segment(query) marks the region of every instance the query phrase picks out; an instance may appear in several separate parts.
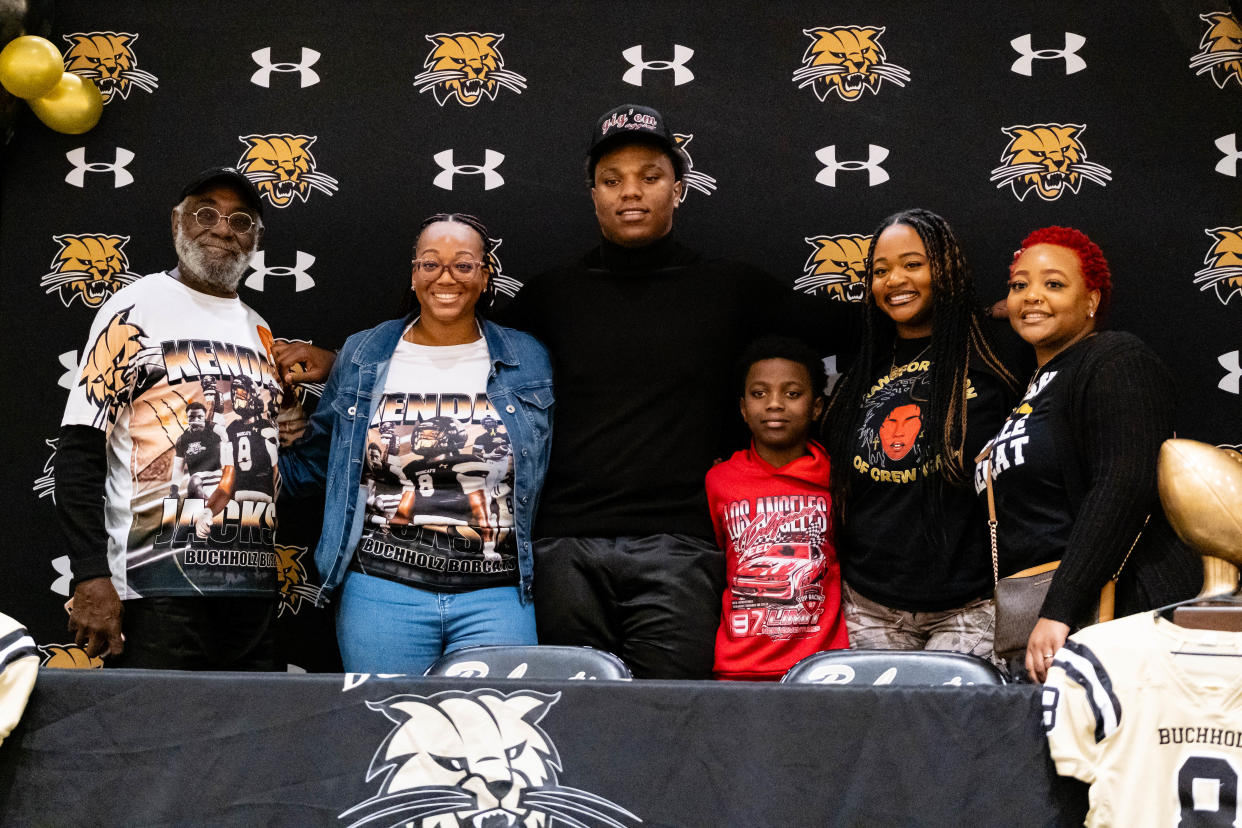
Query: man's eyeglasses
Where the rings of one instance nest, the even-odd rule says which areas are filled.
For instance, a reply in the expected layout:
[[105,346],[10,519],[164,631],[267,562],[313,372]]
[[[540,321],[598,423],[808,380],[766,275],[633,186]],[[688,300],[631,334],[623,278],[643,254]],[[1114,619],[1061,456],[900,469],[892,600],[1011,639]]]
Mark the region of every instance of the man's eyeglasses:
[[230,229],[237,234],[248,234],[255,225],[255,221],[249,214],[242,212],[236,212],[225,217],[217,210],[209,206],[202,206],[192,214],[199,226],[210,229],[216,227],[221,218],[225,218]]
[[471,260],[460,260],[444,263],[434,259],[413,259],[412,263],[415,273],[427,280],[432,280],[438,278],[440,274],[447,271],[454,280],[462,283],[471,281],[485,265],[485,263]]

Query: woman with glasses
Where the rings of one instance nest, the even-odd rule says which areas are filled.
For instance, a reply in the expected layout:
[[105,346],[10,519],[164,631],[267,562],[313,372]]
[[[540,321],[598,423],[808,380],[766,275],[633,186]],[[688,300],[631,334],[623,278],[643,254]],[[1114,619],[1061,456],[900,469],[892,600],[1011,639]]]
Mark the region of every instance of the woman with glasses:
[[437,214],[421,222],[415,246],[410,286],[398,318],[349,337],[338,356],[305,437],[279,457],[285,490],[294,497],[325,491],[324,524],[315,559],[323,583],[318,603],[337,600],[337,635],[346,671],[420,674],[442,654],[468,645],[537,643],[530,593],[532,577],[531,528],[547,466],[553,398],[550,360],[534,337],[491,323],[480,314],[491,305],[498,269],[486,228],[474,216]]

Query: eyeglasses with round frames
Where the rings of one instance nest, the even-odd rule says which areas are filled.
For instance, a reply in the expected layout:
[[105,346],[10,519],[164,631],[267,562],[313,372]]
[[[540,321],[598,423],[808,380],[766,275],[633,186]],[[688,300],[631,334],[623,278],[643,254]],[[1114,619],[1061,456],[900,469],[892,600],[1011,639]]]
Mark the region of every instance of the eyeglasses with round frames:
[[248,234],[255,225],[255,220],[248,214],[240,211],[224,217],[220,212],[209,206],[204,206],[196,210],[193,214],[198,225],[208,229],[216,227],[222,218],[226,220],[230,229],[237,234]]
[[426,280],[438,279],[441,273],[446,272],[456,281],[463,283],[471,281],[485,265],[485,263],[476,261],[463,259],[445,263],[430,258],[426,259],[413,259],[412,263],[415,273]]

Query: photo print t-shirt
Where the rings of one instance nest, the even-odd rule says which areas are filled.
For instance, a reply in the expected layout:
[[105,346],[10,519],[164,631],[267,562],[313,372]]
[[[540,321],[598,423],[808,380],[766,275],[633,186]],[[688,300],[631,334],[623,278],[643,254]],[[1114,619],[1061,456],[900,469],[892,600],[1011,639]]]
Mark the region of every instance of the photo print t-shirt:
[[[844,580],[862,595],[885,606],[906,611],[940,611],[960,607],[991,592],[992,580],[986,528],[986,515],[970,487],[944,486],[941,516],[944,538],[933,540],[927,536],[924,500],[932,495],[931,479],[941,471],[946,458],[932,454],[928,423],[931,385],[930,337],[897,340],[891,367],[875,378],[864,397],[855,425],[855,453],[836,462],[849,462],[853,477],[838,546]],[[966,381],[967,430],[965,449],[968,464],[989,437],[994,435],[1005,413],[1003,384],[993,374],[972,367]]]
[[[276,525],[275,496],[278,486],[276,416],[282,393],[264,341],[271,336],[262,318],[236,298],[213,297],[190,288],[163,272],[145,277],[117,292],[97,313],[69,398],[62,424],[97,427],[107,433],[109,458],[105,515],[111,577],[121,598],[215,594],[258,595],[274,593],[279,581],[274,539]],[[207,505],[226,474],[234,481],[231,497],[214,513]],[[72,468],[57,468],[57,475],[73,474]]]
[[367,489],[365,524],[352,566],[358,571],[415,586],[446,592],[518,584],[518,566],[513,528],[513,458],[508,433],[485,393],[491,362],[484,338],[474,342],[455,346],[421,346],[402,339],[392,357],[381,400],[369,426],[362,482]]

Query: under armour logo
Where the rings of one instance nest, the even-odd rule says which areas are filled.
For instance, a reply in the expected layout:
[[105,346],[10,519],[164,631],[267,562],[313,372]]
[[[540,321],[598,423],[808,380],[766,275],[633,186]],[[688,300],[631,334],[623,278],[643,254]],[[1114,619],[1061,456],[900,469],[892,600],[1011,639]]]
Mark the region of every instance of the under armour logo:
[[53,582],[50,588],[52,592],[64,596],[69,596],[70,593],[69,588],[73,578],[70,560],[68,556],[61,556],[52,560],[52,566],[58,576]]
[[304,88],[317,84],[321,77],[311,68],[322,56],[318,51],[305,47],[301,47],[301,63],[272,63],[271,58],[271,47],[266,47],[252,52],[251,57],[261,67],[251,75],[251,82],[267,89],[270,85],[271,73],[276,72],[298,72],[300,76],[300,88]]
[[837,186],[836,181],[838,170],[855,171],[868,170],[869,186],[875,186],[889,180],[890,176],[879,164],[889,156],[889,149],[869,143],[868,149],[869,155],[867,161],[838,161],[836,155],[836,145],[830,145],[815,151],[816,158],[826,166],[815,177],[816,182],[829,187]]
[[72,350],[59,355],[58,359],[60,364],[65,370],[58,381],[58,385],[68,390],[72,390],[75,381],[79,358],[77,350]]
[[1236,177],[1239,159],[1242,158],[1242,152],[1238,151],[1236,133],[1220,136],[1215,142],[1215,146],[1225,155],[1214,167],[1217,172],[1230,177]]
[[678,86],[693,81],[695,76],[692,71],[685,65],[695,53],[693,49],[680,45],[674,44],[674,57],[672,61],[643,61],[643,45],[636,45],[624,50],[621,54],[631,66],[622,76],[622,81],[635,86],[642,86],[642,78],[644,70],[672,70],[674,74],[674,85]]
[[100,162],[87,163],[85,159],[86,147],[80,147],[66,152],[66,158],[75,167],[65,176],[65,181],[71,185],[80,188],[85,187],[85,176],[87,172],[112,172],[114,177],[114,189],[129,185],[134,182],[134,176],[125,168],[136,157],[133,152],[121,147],[116,148],[114,163],[110,164]]
[[506,159],[503,153],[489,149],[485,149],[485,160],[483,165],[462,165],[458,166],[454,164],[454,150],[448,149],[435,154],[433,158],[443,171],[435,176],[433,183],[436,187],[451,191],[453,187],[453,179],[456,174],[471,175],[484,175],[484,190],[491,190],[504,185],[504,178],[495,170]]
[[1065,44],[1062,50],[1049,49],[1035,50],[1032,45],[1032,35],[1028,33],[1010,41],[1011,47],[1021,55],[1011,66],[1012,72],[1030,77],[1033,73],[1033,65],[1035,60],[1065,59],[1066,76],[1087,69],[1087,62],[1076,53],[1086,42],[1086,38],[1076,33],[1065,32]]
[[1240,364],[1240,351],[1235,350],[1218,356],[1218,363],[1228,372],[1218,383],[1218,388],[1228,393],[1237,394],[1242,393],[1242,364]]
[[282,266],[268,267],[265,261],[265,251],[259,250],[251,255],[249,263],[255,272],[248,275],[245,280],[246,286],[259,291],[265,290],[265,280],[267,276],[294,277],[295,292],[300,292],[313,287],[316,283],[306,270],[317,260],[315,256],[300,250],[296,251],[295,265],[291,268]]

